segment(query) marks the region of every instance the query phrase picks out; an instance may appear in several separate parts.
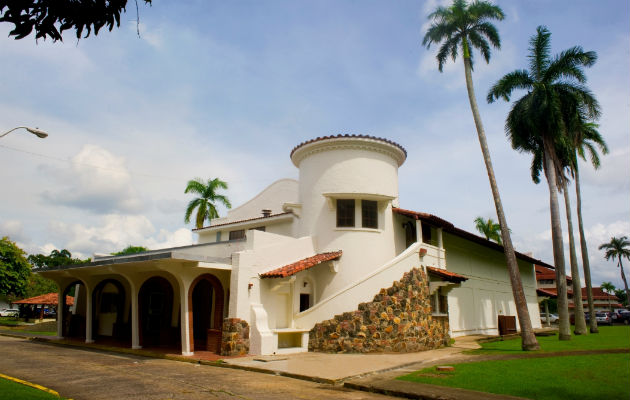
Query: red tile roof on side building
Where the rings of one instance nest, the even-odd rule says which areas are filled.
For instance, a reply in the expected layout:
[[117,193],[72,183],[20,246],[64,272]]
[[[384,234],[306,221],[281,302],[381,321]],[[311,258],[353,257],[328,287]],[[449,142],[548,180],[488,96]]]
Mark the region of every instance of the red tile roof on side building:
[[[13,304],[27,304],[48,305],[58,305],[58,293],[49,293],[30,298],[14,301]],[[66,296],[66,305],[74,305],[74,297],[70,296]]]
[[287,277],[327,261],[338,259],[342,254],[342,250],[332,252],[322,253],[298,261],[270,271],[260,274],[260,278],[282,278]]
[[431,267],[426,267],[427,271],[430,273],[437,275],[447,281],[455,283],[460,283],[464,281],[468,280],[468,278],[458,274],[442,269]]

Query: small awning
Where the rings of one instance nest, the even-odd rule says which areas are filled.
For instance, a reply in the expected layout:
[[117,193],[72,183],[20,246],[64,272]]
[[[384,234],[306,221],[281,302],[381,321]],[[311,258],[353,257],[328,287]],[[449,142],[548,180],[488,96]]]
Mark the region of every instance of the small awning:
[[[58,293],[49,293],[29,298],[20,300],[12,302],[14,304],[23,304],[44,305],[58,305]],[[66,305],[73,305],[74,301],[74,297],[70,296],[66,296]]]
[[320,264],[327,261],[338,259],[342,254],[342,250],[332,252],[322,253],[298,261],[270,271],[260,274],[260,278],[282,278],[287,277]]
[[536,291],[538,296],[545,297],[553,298],[557,298],[557,293],[554,288],[553,291],[544,289],[537,289]]
[[454,283],[460,283],[469,279],[463,276],[446,270],[433,267],[426,267],[427,272],[438,276],[444,280]]

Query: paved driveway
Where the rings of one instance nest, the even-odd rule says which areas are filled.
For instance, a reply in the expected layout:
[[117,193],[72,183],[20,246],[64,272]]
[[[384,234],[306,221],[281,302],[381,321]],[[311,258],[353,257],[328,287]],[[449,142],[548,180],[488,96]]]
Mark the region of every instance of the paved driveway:
[[173,361],[76,349],[29,341],[22,339],[0,336],[0,372],[15,377],[43,385],[57,391],[63,396],[77,400],[88,399],[264,399],[386,399],[390,397],[346,389],[342,387],[320,384],[273,375]]

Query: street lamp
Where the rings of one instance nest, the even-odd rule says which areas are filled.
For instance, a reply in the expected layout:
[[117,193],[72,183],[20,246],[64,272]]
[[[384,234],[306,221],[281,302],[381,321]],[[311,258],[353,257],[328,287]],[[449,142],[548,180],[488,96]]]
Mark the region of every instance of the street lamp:
[[32,128],[24,126],[19,126],[8,131],[1,135],[0,134],[0,138],[1,138],[18,129],[24,129],[42,139],[47,137],[48,133],[44,131],[37,128]]

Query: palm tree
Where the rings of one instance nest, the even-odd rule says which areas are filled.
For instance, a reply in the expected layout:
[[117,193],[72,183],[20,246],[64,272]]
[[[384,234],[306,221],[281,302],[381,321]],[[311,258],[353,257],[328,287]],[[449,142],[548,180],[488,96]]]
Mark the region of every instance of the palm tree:
[[522,350],[536,350],[540,348],[533,331],[519,269],[515,255],[506,218],[503,209],[486,138],[475,95],[472,77],[473,63],[473,49],[477,49],[488,63],[490,58],[490,44],[496,48],[500,48],[500,38],[494,25],[488,21],[497,20],[503,20],[504,14],[501,8],[486,1],[475,1],[468,5],[465,0],[454,0],[450,7],[439,7],[427,17],[433,22],[424,37],[422,42],[428,49],[432,43],[442,43],[437,55],[438,69],[442,73],[443,67],[449,56],[455,61],[461,49],[463,59],[465,78],[469,100],[477,133],[487,172],[499,223],[501,228],[501,233],[514,300],[521,329],[522,345]]
[[476,229],[488,240],[494,240],[500,245],[502,244],[501,237],[501,229],[500,224],[496,223],[489,217],[486,221],[482,217],[478,217],[474,220]]
[[[576,193],[576,204],[581,251],[588,304],[590,315],[594,315],[595,310],[592,293],[592,286],[590,269],[590,265],[586,240],[584,232],[581,208],[581,194],[578,163],[578,155],[585,160],[587,151],[594,169],[598,169],[600,165],[600,160],[595,145],[598,146],[603,154],[607,154],[608,150],[607,146],[597,129],[598,125],[592,122],[586,122],[582,112],[578,108],[575,122],[571,131],[572,142],[574,150],[570,168],[575,181]],[[595,318],[590,318],[590,333],[598,333],[597,322]]]
[[218,189],[228,189],[228,184],[218,178],[210,179],[205,183],[199,178],[188,181],[185,193],[191,192],[200,196],[190,201],[187,207],[185,215],[185,222],[190,223],[190,218],[194,210],[197,209],[195,221],[196,228],[202,228],[205,220],[211,221],[211,219],[219,216],[215,203],[220,202],[229,209],[231,205],[228,199],[223,195],[217,193]]
[[[600,286],[601,289],[610,295],[612,293],[613,293],[616,288],[615,287],[611,282],[602,282]],[[609,307],[612,311],[612,307],[610,301],[610,297],[608,299]]]
[[621,275],[625,288],[627,298],[630,299],[630,293],[627,282],[622,263],[622,259],[625,257],[626,259],[630,260],[630,242],[626,236],[618,237],[612,237],[610,243],[605,243],[599,246],[599,250],[606,249],[605,255],[606,261],[612,258],[613,262],[617,257],[618,263],[617,265],[620,269]]
[[530,70],[516,70],[504,76],[490,90],[487,97],[489,104],[500,97],[509,102],[512,92],[518,89],[528,90],[527,94],[514,103],[506,121],[506,132],[514,149],[535,154],[532,164],[541,163],[547,179],[549,190],[553,249],[558,297],[559,340],[570,340],[570,335],[565,266],[562,232],[557,191],[562,187],[563,179],[561,158],[566,158],[571,148],[562,107],[570,101],[577,101],[587,112],[589,117],[596,117],[599,112],[599,107],[594,97],[582,84],[586,81],[582,68],[592,66],[596,60],[596,53],[586,52],[578,46],[566,50],[552,59],[550,55],[550,33],[544,26],[538,26],[536,35],[530,40]]

